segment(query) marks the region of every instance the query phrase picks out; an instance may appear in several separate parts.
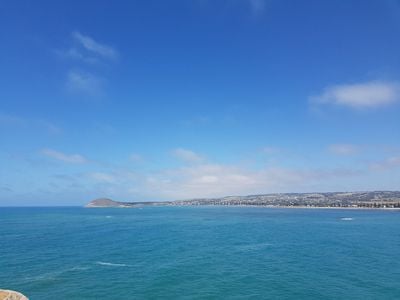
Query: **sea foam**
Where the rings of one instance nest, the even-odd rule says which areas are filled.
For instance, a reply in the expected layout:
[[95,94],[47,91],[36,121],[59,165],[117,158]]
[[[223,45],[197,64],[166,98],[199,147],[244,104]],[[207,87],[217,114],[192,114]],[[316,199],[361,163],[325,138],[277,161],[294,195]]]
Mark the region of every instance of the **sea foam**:
[[115,263],[107,262],[97,261],[96,264],[104,266],[120,267],[131,267],[131,265],[125,264]]

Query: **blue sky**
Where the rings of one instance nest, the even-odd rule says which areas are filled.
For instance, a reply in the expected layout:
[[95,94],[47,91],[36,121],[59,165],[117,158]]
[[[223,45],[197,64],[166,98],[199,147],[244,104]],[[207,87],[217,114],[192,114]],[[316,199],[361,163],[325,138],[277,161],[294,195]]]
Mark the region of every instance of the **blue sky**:
[[204,0],[150,1],[1,1],[0,9],[0,205],[80,205],[94,198],[107,197],[123,201],[164,200],[279,192],[382,190],[400,190],[400,2],[393,0],[360,1]]

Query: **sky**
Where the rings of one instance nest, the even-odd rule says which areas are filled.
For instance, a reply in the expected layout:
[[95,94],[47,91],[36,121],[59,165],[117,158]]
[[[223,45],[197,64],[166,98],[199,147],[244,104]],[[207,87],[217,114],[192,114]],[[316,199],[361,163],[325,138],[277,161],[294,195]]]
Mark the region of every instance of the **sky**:
[[120,201],[154,201],[284,192],[400,190],[400,0],[340,0],[336,1],[254,0],[36,1],[4,0],[0,5],[0,206],[81,205],[100,196]]

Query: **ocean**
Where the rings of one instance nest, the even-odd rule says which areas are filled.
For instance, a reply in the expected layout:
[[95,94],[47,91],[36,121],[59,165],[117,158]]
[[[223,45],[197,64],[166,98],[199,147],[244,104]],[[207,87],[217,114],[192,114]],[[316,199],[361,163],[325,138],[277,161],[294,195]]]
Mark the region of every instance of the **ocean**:
[[107,208],[89,209],[77,207],[62,207],[58,208],[0,208],[0,288],[18,290],[33,300],[92,299],[361,299],[400,299],[400,211],[384,210],[287,209],[252,207],[150,207],[126,209]]

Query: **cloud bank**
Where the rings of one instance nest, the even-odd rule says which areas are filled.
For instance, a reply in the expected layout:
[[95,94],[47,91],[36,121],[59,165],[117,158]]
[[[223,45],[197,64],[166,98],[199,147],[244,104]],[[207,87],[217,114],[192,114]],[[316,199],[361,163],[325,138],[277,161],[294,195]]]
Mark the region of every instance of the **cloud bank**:
[[256,169],[236,164],[223,164],[211,162],[205,159],[204,156],[187,149],[178,148],[171,153],[181,159],[182,165],[174,168],[155,170],[148,172],[114,169],[108,171],[94,172],[87,175],[93,183],[98,185],[99,189],[117,194],[124,190],[128,199],[153,199],[169,200],[236,195],[255,194],[279,192],[308,191],[313,190],[312,186],[318,183],[335,178],[347,178],[359,174],[358,171],[339,169],[322,170],[312,169],[302,169],[278,167],[265,167]]

